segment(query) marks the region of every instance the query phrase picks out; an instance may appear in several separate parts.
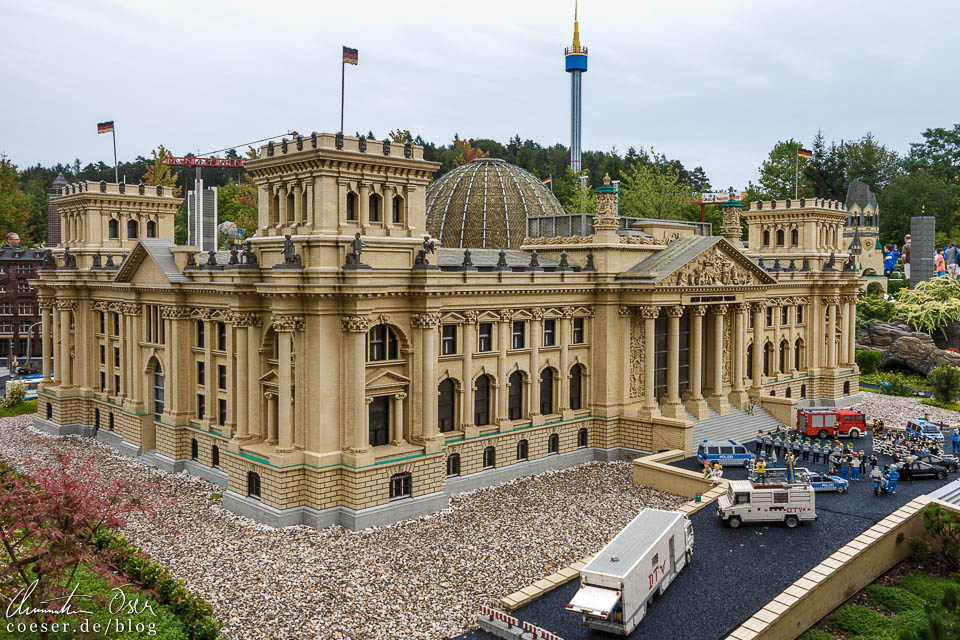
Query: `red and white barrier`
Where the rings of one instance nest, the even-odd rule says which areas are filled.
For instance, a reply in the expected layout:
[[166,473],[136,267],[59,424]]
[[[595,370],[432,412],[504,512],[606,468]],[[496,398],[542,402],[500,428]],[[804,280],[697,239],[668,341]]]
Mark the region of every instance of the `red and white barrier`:
[[532,634],[538,640],[562,640],[564,639],[557,635],[530,623],[531,622],[523,621],[523,629]]
[[489,617],[490,621],[498,620],[508,625],[508,629],[519,625],[519,620],[516,618],[502,611],[481,604],[480,610],[482,615]]

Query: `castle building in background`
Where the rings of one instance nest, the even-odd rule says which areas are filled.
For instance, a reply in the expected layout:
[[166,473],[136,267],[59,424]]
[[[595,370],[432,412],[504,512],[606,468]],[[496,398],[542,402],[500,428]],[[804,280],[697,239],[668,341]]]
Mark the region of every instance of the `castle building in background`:
[[23,364],[25,356],[37,357],[41,356],[40,335],[40,313],[38,307],[36,288],[29,282],[36,277],[36,271],[43,262],[44,250],[12,248],[6,247],[0,250],[0,359],[7,363],[9,357],[14,356]]
[[571,47],[565,48],[565,71],[571,74],[571,126],[570,167],[574,172],[578,172],[582,169],[581,158],[582,103],[581,85],[582,74],[586,73],[588,64],[588,52],[587,47],[581,46],[578,27],[577,8],[575,4],[575,15],[573,41]]
[[857,265],[863,277],[861,284],[863,288],[873,291],[878,287],[885,293],[887,289],[887,280],[884,276],[884,253],[879,238],[879,206],[876,196],[867,184],[855,178],[849,185],[845,202],[848,213],[844,229],[844,244],[855,255]]
[[61,194],[62,188],[68,184],[62,173],[59,172],[48,191],[47,229],[45,246],[52,247],[59,245],[60,237],[61,221],[59,211],[54,199]]
[[[525,214],[539,232],[508,248],[506,230],[487,236],[463,233],[466,246],[445,247],[426,233],[427,186],[438,165],[424,160],[421,146],[314,133],[267,146],[245,168],[258,189],[259,227],[241,251],[204,253],[173,243],[173,218],[180,202],[168,189],[89,182],[70,186],[56,199],[65,223],[65,239],[36,279],[43,318],[43,372],[36,425],[47,432],[89,435],[168,471],[187,470],[222,485],[224,507],[273,525],[308,524],[364,528],[445,508],[451,494],[586,461],[632,458],[643,452],[694,448],[702,438],[751,438],[757,430],[793,423],[797,407],[859,401],[854,348],[858,277],[841,237],[848,212],[841,202],[807,199],[759,202],[724,213],[730,237],[710,236],[707,225],[658,220],[623,220],[617,216],[618,192],[608,179],[596,192],[597,212],[575,230],[526,200]],[[507,168],[476,165],[462,170],[474,182],[468,206],[504,207],[499,178]],[[749,251],[736,239],[742,215],[749,227]],[[762,406],[751,416],[747,411],[752,397]]]
[[218,246],[217,240],[218,212],[217,187],[203,187],[203,180],[198,178],[195,182],[195,189],[187,192],[187,229],[188,235],[187,244],[198,248],[202,251],[216,250]]

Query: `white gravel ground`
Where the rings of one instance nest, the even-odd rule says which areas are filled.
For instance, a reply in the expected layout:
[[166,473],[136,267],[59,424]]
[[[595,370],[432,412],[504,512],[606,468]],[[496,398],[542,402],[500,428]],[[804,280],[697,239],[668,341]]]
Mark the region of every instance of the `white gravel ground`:
[[[142,518],[129,522],[124,533],[211,603],[227,637],[237,639],[348,638],[352,639],[447,638],[469,628],[480,604],[494,604],[497,598],[525,586],[590,553],[595,553],[643,507],[677,508],[684,498],[633,485],[629,463],[592,463],[560,472],[547,473],[456,496],[448,509],[435,515],[354,533],[338,528],[320,530],[304,527],[273,529],[227,511],[211,495],[221,489],[186,473],[170,475],[120,455],[104,444],[74,436],[55,438],[42,435],[43,441],[83,456],[94,455],[107,480],[117,476],[159,484],[163,493],[177,501],[161,510],[164,529]],[[38,452],[31,416],[0,419],[0,454],[16,465]]]
[[861,391],[864,401],[859,405],[852,407],[864,411],[869,425],[876,418],[882,418],[887,426],[904,426],[908,420],[922,417],[925,413],[929,415],[931,420],[951,425],[955,425],[960,422],[960,412],[940,408],[922,404],[920,398],[909,398]]

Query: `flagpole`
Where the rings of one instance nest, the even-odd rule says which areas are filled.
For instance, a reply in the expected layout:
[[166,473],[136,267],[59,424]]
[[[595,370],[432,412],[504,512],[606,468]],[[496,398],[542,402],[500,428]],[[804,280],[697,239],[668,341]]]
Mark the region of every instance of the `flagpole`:
[[116,151],[115,128],[115,123],[111,130],[113,138],[113,145],[115,165],[115,182],[119,184],[118,172],[117,155]]
[[799,168],[799,152],[800,148],[798,147],[796,154],[796,161],[795,184],[795,199],[799,198],[798,197],[798,190]]
[[344,130],[344,113],[345,91],[345,61],[342,61],[341,80],[341,114],[340,133],[343,134]]

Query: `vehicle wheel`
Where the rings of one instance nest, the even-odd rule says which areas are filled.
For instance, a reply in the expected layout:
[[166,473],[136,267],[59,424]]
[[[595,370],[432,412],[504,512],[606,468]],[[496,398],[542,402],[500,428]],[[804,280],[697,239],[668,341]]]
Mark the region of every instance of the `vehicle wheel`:
[[797,516],[793,515],[789,515],[785,518],[784,522],[788,528],[796,528],[799,523]]
[[838,486],[836,492],[839,494],[845,493],[844,492],[846,488],[845,487],[841,485],[842,486]]
[[728,526],[733,529],[739,528],[741,525],[741,518],[737,516],[732,516],[728,521]]
[[944,480],[946,477],[946,473],[943,471],[938,471],[936,476],[937,480]]
[[851,429],[848,434],[850,438],[858,438],[860,437],[860,433],[858,429]]
[[818,434],[819,438],[823,439],[827,437],[829,435],[827,430],[822,429]]

